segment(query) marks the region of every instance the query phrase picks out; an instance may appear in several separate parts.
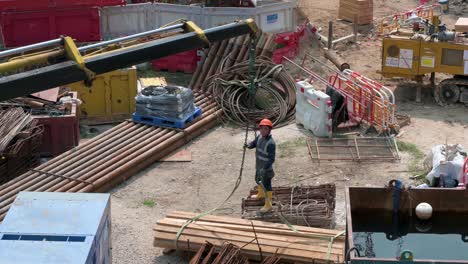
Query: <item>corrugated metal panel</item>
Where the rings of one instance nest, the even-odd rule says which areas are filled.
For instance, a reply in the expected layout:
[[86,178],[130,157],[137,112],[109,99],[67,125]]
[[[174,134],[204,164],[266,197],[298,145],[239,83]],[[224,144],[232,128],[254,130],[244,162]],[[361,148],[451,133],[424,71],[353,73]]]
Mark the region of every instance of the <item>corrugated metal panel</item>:
[[134,34],[150,30],[154,28],[151,22],[152,18],[148,14],[151,9],[151,4],[139,4],[135,5],[129,5],[121,7],[106,7],[101,9],[100,20],[102,38],[106,40]]
[[26,11],[22,12],[10,11],[3,12],[1,15],[2,27],[2,33],[5,47],[12,47],[26,45],[56,38],[62,35],[67,35],[76,39],[80,42],[99,41],[100,39],[99,8],[88,8],[90,7],[67,9],[51,7],[45,10],[35,11]]
[[179,19],[187,19],[193,21],[200,27],[204,29],[213,27],[232,22],[239,19],[254,18],[261,29],[265,32],[277,32],[292,31],[296,29],[295,13],[295,9],[297,5],[296,1],[276,1],[253,8],[213,7],[207,7],[153,3],[138,4],[121,7],[106,7],[101,9],[101,30],[103,38],[114,38],[122,36],[141,32],[157,28]]
[[160,3],[156,3],[151,5],[152,6],[151,10],[149,14],[151,18],[154,18],[151,25],[151,29],[161,27],[167,24],[175,21],[179,19],[184,19],[192,21],[204,29],[207,28],[201,23],[201,19],[203,15],[203,8],[198,6],[178,5]]

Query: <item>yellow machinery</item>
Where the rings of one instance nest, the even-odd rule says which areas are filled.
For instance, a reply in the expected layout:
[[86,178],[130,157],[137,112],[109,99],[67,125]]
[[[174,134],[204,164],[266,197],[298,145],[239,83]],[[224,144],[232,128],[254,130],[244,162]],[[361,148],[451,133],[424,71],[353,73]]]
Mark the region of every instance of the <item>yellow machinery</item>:
[[[431,25],[427,20],[418,20],[415,15],[412,23],[413,29],[408,32],[398,30],[391,35],[386,36],[383,40],[382,59],[382,68],[381,73],[386,77],[406,77],[414,79],[419,82],[422,82],[422,77],[427,74],[431,74],[431,79],[434,89],[434,95],[437,102],[442,105],[460,102],[468,104],[468,38],[466,38],[466,34],[449,31],[441,24],[438,16],[433,16]],[[452,75],[452,77],[442,80],[437,86],[435,83],[435,73],[442,73]],[[421,87],[418,88],[416,100],[420,102],[421,91]]]
[[0,51],[0,97],[0,101],[6,100],[21,96],[80,81],[84,81],[90,87],[98,75],[129,67],[137,64],[189,50],[206,47],[216,42],[247,34],[255,35],[258,31],[255,22],[251,19],[250,19],[203,30],[190,21],[183,21],[172,23],[161,28],[111,40],[78,47],[70,37],[64,37],[57,39],[8,50]]

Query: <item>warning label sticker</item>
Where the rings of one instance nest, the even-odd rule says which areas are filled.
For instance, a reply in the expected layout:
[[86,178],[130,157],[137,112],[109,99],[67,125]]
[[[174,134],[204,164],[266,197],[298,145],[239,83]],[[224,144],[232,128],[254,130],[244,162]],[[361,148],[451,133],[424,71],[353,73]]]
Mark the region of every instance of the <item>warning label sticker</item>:
[[421,59],[421,66],[423,67],[434,68],[435,64],[435,57],[433,56],[422,56]]
[[387,57],[386,60],[386,66],[391,67],[398,67],[399,65],[399,59],[394,57]]

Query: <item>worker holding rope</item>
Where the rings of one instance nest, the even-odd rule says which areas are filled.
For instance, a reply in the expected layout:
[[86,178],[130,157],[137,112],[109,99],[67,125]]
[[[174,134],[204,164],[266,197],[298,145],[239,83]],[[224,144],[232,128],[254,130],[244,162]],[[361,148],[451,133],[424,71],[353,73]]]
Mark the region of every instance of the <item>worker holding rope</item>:
[[260,134],[251,142],[244,146],[250,149],[256,148],[256,169],[255,180],[258,185],[258,194],[254,196],[254,198],[261,199],[265,199],[265,204],[260,210],[261,213],[266,213],[272,210],[272,186],[271,182],[274,175],[273,164],[275,160],[276,150],[276,146],[271,134],[273,126],[272,122],[268,119],[263,119],[259,124]]

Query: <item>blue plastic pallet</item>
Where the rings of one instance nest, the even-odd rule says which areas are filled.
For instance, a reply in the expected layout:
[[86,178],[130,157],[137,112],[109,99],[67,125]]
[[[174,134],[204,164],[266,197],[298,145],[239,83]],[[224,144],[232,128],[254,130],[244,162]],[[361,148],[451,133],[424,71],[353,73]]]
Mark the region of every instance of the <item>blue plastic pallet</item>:
[[133,121],[136,122],[154,126],[170,127],[174,128],[183,129],[191,122],[196,118],[202,115],[202,109],[198,107],[196,107],[194,112],[186,118],[185,119],[181,119],[163,118],[151,116],[144,116],[133,113],[132,118]]

